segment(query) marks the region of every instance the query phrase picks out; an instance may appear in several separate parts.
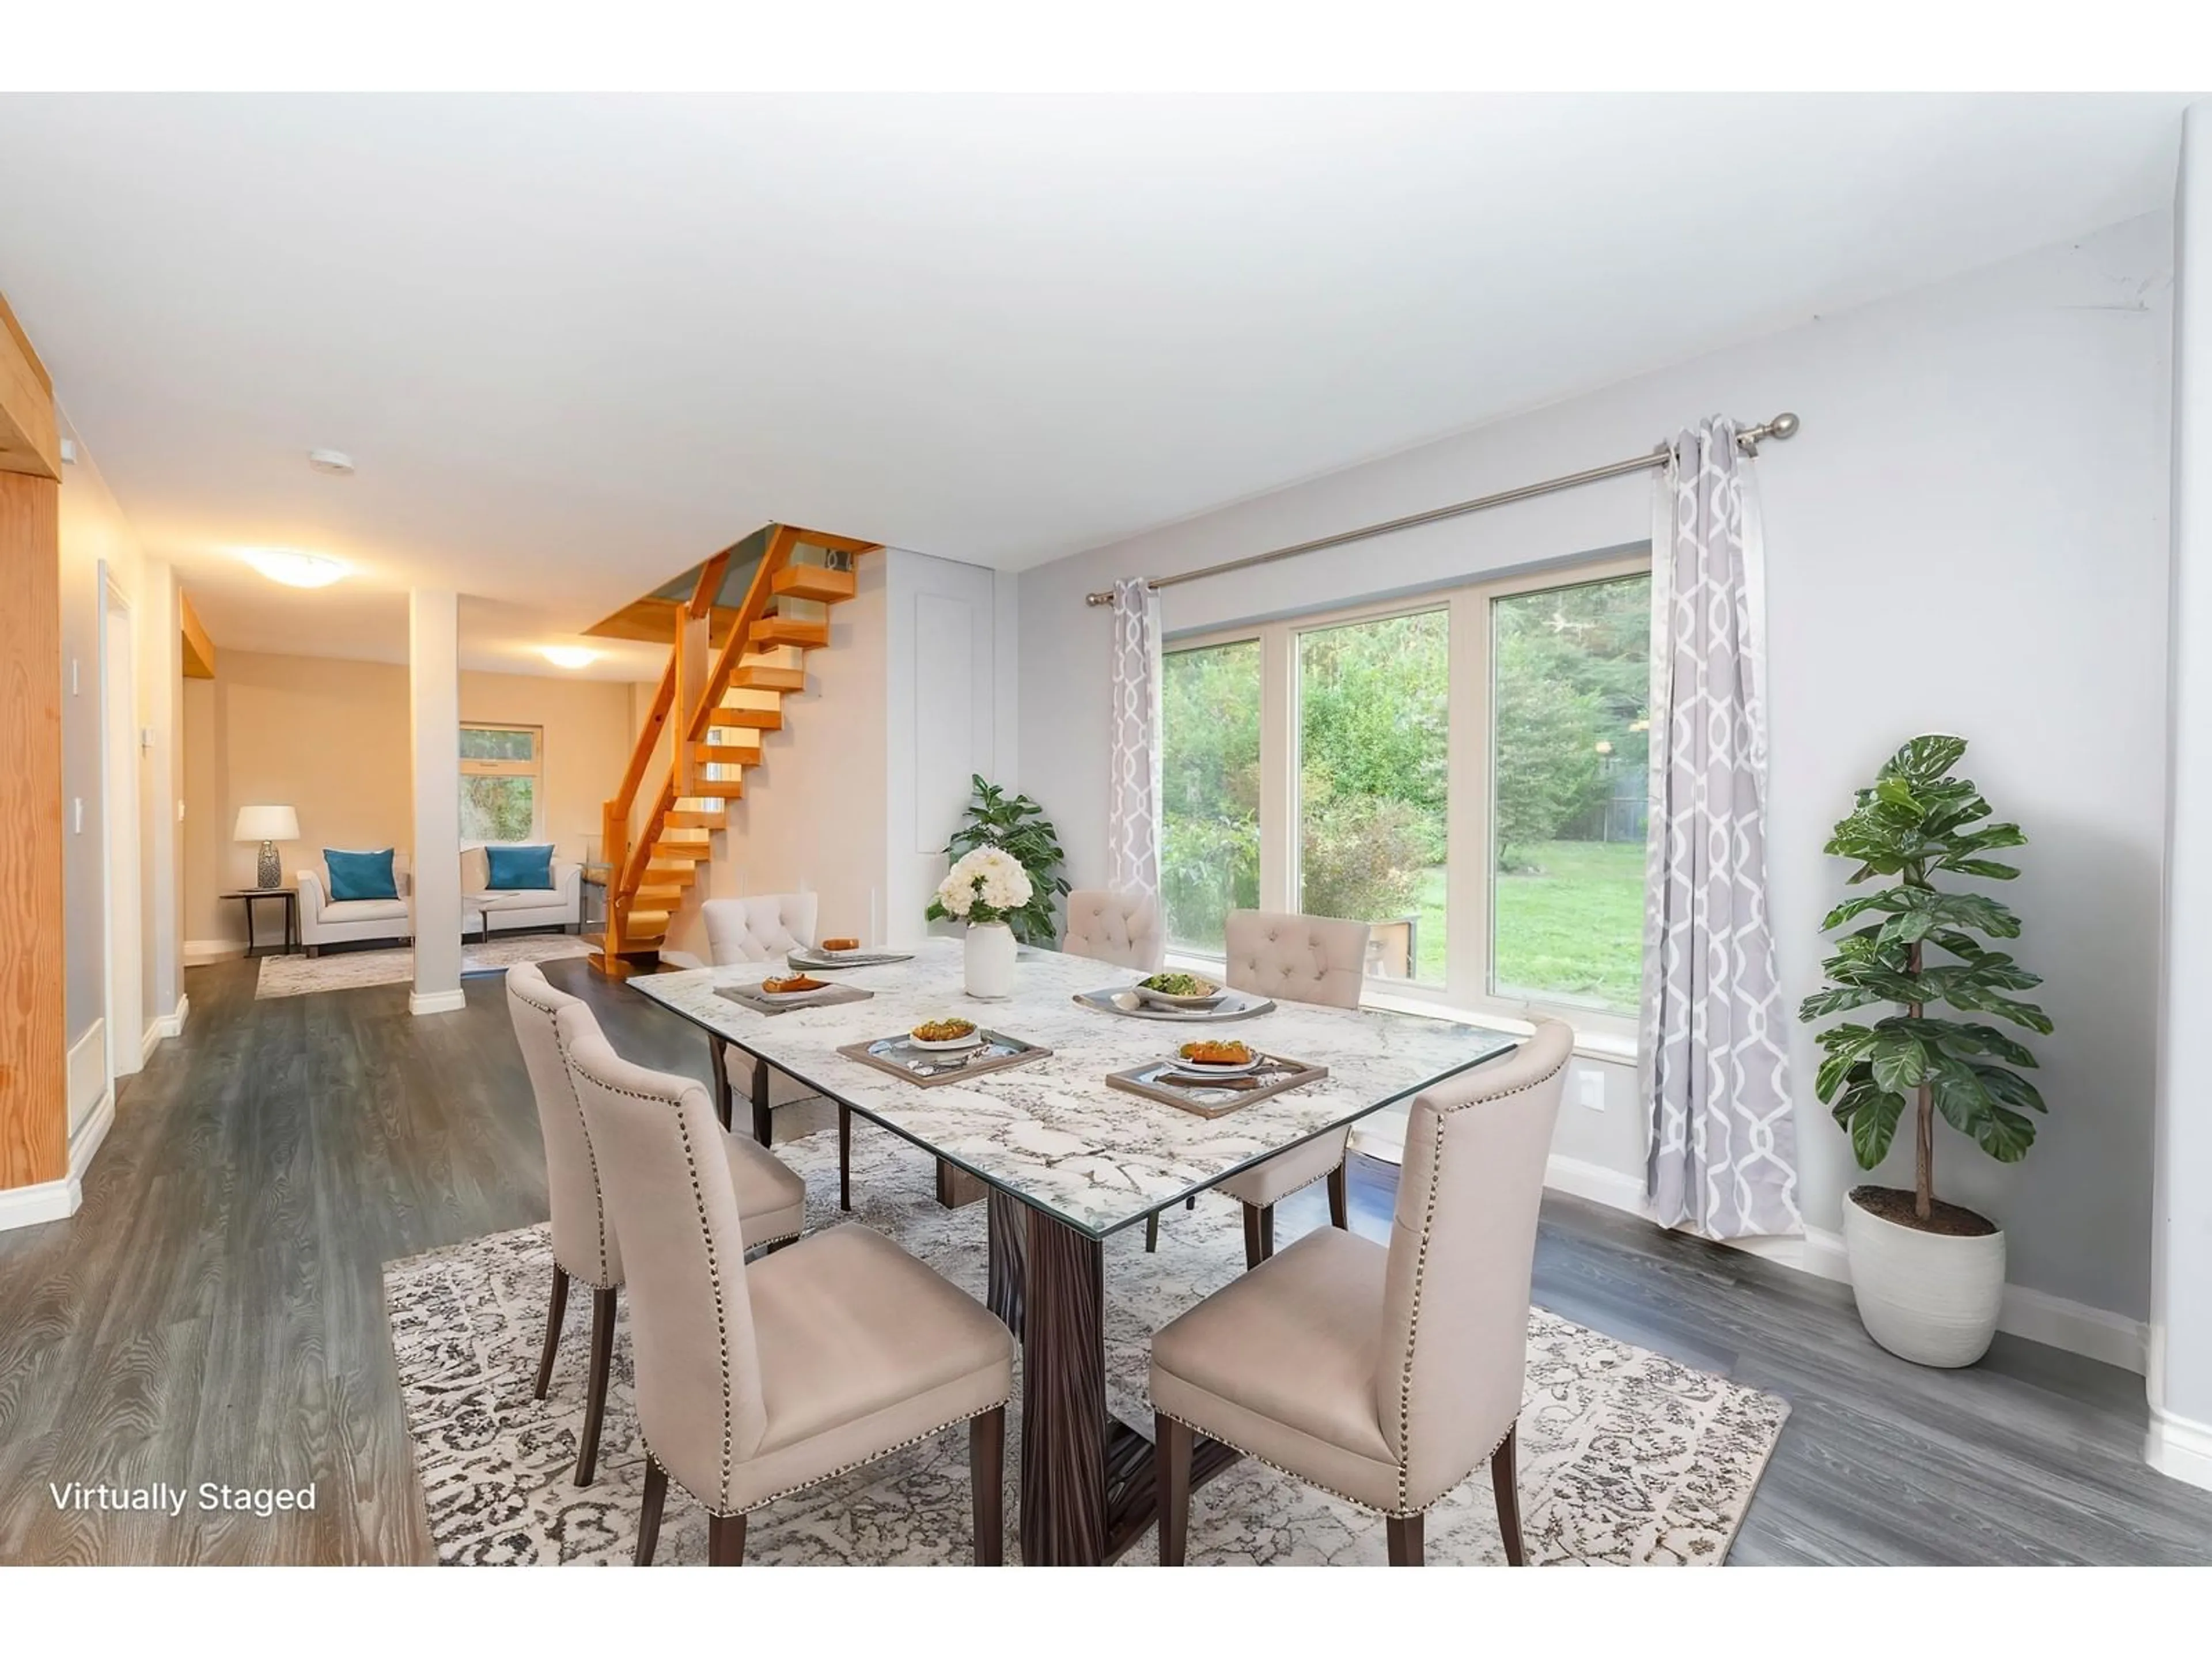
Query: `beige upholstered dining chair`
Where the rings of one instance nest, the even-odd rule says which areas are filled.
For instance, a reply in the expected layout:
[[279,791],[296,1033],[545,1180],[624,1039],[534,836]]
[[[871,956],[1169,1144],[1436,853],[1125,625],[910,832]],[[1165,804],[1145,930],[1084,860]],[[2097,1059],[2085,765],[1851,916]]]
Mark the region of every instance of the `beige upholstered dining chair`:
[[[705,901],[700,907],[714,966],[774,961],[794,949],[811,948],[817,941],[818,896],[812,893],[784,893]],[[769,1109],[819,1097],[819,1091],[770,1066],[767,1078]],[[837,1106],[841,1209],[850,1212],[850,1148],[852,1125],[849,1108]],[[725,1044],[723,1048],[723,1073],[733,1090],[738,1076],[749,1076],[755,1063],[751,1057]],[[727,1099],[715,1103],[724,1122],[732,1121],[732,1103]]]
[[1545,1170],[1573,1036],[1565,1023],[1546,1020],[1510,1059],[1475,1067],[1422,1093],[1413,1103],[1389,1247],[1334,1228],[1312,1232],[1181,1316],[1154,1335],[1151,1373],[1162,1564],[1183,1563],[1194,1433],[1206,1435],[1387,1517],[1391,1565],[1421,1565],[1424,1513],[1488,1459],[1507,1561],[1523,1564],[1516,1462],[1533,1258]]
[[747,1265],[734,1182],[714,1148],[723,1134],[701,1085],[628,1065],[592,1030],[584,1010],[569,1009],[558,1018],[628,1278],[637,1411],[648,1458],[636,1559],[649,1565],[671,1478],[708,1510],[710,1564],[739,1565],[748,1511],[963,1422],[969,1423],[976,1562],[996,1565],[1003,1552],[1002,1479],[1005,1408],[1011,1393],[1013,1343],[1008,1329],[984,1307],[878,1233],[860,1225],[842,1225]]
[[[1356,1009],[1360,1003],[1370,929],[1366,923],[1294,914],[1240,910],[1229,913],[1225,930],[1226,979],[1231,988],[1282,1000]],[[1326,1176],[1332,1225],[1348,1227],[1348,1196],[1345,1164],[1349,1130],[1340,1128],[1314,1138],[1222,1181],[1215,1188],[1242,1204],[1248,1266],[1255,1266],[1273,1253],[1274,1204]],[[1157,1214],[1148,1218],[1146,1249],[1155,1248]]]
[[1117,890],[1085,889],[1072,890],[1066,896],[1066,927],[1061,945],[1063,951],[1148,973],[1159,969],[1164,958],[1165,939],[1156,901],[1141,894]]
[[[557,1022],[566,1010],[575,1029],[600,1035],[587,1004],[552,987],[535,963],[512,967],[505,978],[510,1016],[534,1095],[544,1145],[555,1264],[545,1335],[532,1395],[546,1398],[562,1328],[570,1280],[578,1279],[593,1290],[593,1310],[586,1412],[574,1478],[579,1486],[593,1480],[611,1358],[617,1291],[624,1280],[622,1255],[607,1216],[595,1153],[586,1127]],[[732,1182],[745,1248],[775,1245],[798,1236],[804,1227],[804,1180],[755,1141],[724,1133],[719,1146]]]

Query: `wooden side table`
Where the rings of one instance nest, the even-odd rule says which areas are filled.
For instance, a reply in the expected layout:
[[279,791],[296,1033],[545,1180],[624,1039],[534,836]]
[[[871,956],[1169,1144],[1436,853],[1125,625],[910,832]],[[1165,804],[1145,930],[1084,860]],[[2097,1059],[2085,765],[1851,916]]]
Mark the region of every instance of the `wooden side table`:
[[243,902],[247,927],[247,957],[252,957],[255,951],[254,915],[256,900],[273,898],[282,901],[284,921],[284,953],[289,954],[295,949],[298,932],[297,889],[289,887],[238,890],[221,894],[223,899],[237,899]]

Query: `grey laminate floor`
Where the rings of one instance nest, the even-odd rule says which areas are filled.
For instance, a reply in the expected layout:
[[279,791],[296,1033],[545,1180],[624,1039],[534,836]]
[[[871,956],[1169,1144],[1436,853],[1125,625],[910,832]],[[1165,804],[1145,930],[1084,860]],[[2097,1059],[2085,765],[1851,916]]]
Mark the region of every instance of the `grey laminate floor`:
[[[471,981],[465,1012],[414,1020],[399,987],[254,1001],[250,963],[191,970],[189,1028],[123,1090],[115,1128],[91,1171],[83,1210],[70,1221],[0,1235],[0,1561],[414,1561],[428,1550],[380,1305],[383,1261],[544,1218],[543,1167],[533,1111],[496,978]],[[1890,1358],[1863,1336],[1844,1290],[1571,1200],[1547,1200],[1536,1272],[1536,1299],[1568,1317],[1788,1396],[1794,1412],[1733,1553],[1735,1562],[2212,1562],[2212,1497],[2151,1473],[2138,1459],[2145,1415],[2140,1378],[2009,1337],[1971,1371],[1934,1373]],[[317,1485],[312,1515],[60,1513],[48,1482],[194,1485]],[[639,1061],[705,1075],[705,1053],[690,1029],[571,962],[548,971],[599,1005],[617,1046]],[[1393,1170],[1360,1161],[1353,1185],[1355,1225],[1379,1237],[1387,1230]]]

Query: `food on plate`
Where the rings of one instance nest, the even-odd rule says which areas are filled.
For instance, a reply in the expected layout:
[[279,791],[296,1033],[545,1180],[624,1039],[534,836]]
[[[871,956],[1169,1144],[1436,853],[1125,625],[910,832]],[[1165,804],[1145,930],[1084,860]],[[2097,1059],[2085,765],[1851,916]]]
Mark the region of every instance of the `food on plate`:
[[1182,997],[1203,997],[1214,994],[1219,988],[1212,983],[1187,972],[1170,971],[1154,975],[1140,982],[1140,988],[1167,995]]
[[975,1033],[976,1028],[972,1022],[956,1018],[927,1022],[912,1029],[910,1035],[918,1041],[928,1042],[947,1042],[960,1040]]
[[857,938],[839,937],[823,939],[820,948],[826,951],[837,952],[857,951],[860,947],[860,941]]
[[787,994],[823,988],[829,983],[803,974],[783,976],[772,976],[762,981],[761,990],[767,994]]
[[1236,1041],[1196,1041],[1182,1045],[1178,1053],[1181,1059],[1192,1064],[1221,1066],[1239,1066],[1249,1063],[1254,1058],[1253,1051],[1244,1043]]

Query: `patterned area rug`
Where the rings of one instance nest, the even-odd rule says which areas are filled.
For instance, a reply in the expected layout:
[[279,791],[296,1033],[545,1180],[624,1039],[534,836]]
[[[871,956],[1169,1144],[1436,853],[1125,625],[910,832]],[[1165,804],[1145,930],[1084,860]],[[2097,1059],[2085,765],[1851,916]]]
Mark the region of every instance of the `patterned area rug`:
[[[414,973],[412,950],[401,947],[371,951],[333,951],[313,959],[303,954],[262,957],[255,994],[257,1000],[409,982]],[[586,956],[592,948],[579,936],[554,933],[535,933],[502,937],[495,934],[488,942],[464,944],[461,969],[463,975],[501,972],[520,962],[538,962]]]
[[[531,1399],[551,1267],[548,1231],[539,1225],[386,1265],[385,1292],[411,1439],[440,1561],[453,1565],[628,1562],[634,1549],[644,1460],[635,1424],[627,1330],[618,1334],[597,1481],[580,1490],[571,1480],[582,1407],[590,1297],[573,1294],[549,1400]],[[1788,1415],[1786,1402],[1532,1310],[1520,1452],[1524,1534],[1537,1564],[1720,1565]],[[747,1561],[768,1564],[959,1564],[970,1559],[969,1493],[964,1426],[756,1512],[749,1520]],[[1152,1330],[1243,1270],[1242,1223],[1231,1201],[1212,1196],[1164,1216],[1159,1253],[1145,1255],[1139,1227],[1107,1243],[1109,1395],[1115,1415],[1150,1432],[1148,1340]],[[1383,1521],[1248,1459],[1194,1494],[1188,1551],[1192,1563],[1383,1564]],[[984,1206],[946,1212],[933,1201],[932,1162],[902,1140],[855,1122],[853,1218],[884,1231],[980,1299],[985,1272]],[[1486,1466],[1429,1513],[1426,1554],[1431,1564],[1504,1564]],[[837,1223],[835,1136],[815,1133],[777,1148],[807,1179],[810,1228]],[[672,1483],[657,1553],[660,1565],[704,1561],[706,1514]],[[1019,1442],[1018,1407],[1007,1426],[1006,1560],[1016,1562]],[[1157,1561],[1149,1532],[1122,1559],[1127,1565]]]

